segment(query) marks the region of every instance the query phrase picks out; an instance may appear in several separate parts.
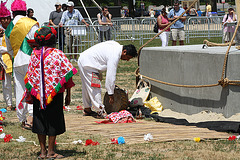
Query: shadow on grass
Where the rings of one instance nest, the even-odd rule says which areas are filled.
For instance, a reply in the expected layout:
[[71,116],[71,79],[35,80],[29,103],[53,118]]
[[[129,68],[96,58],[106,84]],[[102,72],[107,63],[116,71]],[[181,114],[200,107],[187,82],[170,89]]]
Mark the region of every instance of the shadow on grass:
[[4,127],[9,126],[14,126],[19,124],[15,122],[4,121],[4,123],[2,124]]
[[[56,150],[56,153],[64,156],[64,158],[75,156],[79,156],[77,157],[81,156],[85,156],[87,153],[83,148],[83,151],[69,150]],[[39,156],[41,152],[39,152],[41,151],[37,152],[37,156]]]

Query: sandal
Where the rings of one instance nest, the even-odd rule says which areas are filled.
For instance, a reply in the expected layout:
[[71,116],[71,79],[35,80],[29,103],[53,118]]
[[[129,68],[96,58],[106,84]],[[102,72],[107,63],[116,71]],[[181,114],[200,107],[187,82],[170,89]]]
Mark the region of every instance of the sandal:
[[25,122],[24,121],[21,125],[21,126],[23,129],[32,130],[32,125]]
[[86,116],[97,116],[97,113],[91,110],[92,111],[85,110],[84,108],[83,115]]
[[59,159],[66,158],[64,156],[56,153],[52,155],[47,155],[47,160]]
[[37,158],[38,159],[42,160],[40,159],[46,159],[47,156],[45,155],[40,154]]
[[97,112],[98,116],[97,114],[97,118],[102,119],[106,119],[107,113],[104,108],[100,108],[100,111]]

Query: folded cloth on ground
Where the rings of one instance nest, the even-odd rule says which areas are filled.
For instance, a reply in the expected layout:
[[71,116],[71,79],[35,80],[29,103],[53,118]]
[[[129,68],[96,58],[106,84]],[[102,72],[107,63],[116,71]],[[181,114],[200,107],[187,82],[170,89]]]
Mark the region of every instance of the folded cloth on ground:
[[123,110],[119,112],[114,112],[106,116],[108,117],[105,118],[109,119],[110,122],[119,123],[129,123],[136,122],[131,113],[125,110]]

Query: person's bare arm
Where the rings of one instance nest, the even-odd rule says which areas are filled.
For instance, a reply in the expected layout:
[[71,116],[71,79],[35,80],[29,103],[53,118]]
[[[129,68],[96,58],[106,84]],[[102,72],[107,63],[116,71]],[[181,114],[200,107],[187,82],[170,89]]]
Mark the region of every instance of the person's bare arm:
[[97,14],[98,21],[99,25],[106,25],[106,23],[104,22],[102,22],[101,15],[102,14]]
[[86,26],[87,27],[90,25],[83,19],[82,21]]
[[226,26],[227,25],[226,20],[226,15],[225,15],[222,22],[222,25]]
[[98,20],[98,23],[101,25],[111,25],[112,27],[111,18],[111,13],[109,17],[109,19],[106,15],[107,19],[106,17],[107,21],[108,22],[102,22],[101,16],[99,13],[97,16]]
[[50,25],[55,26],[56,26],[50,18],[49,23]]
[[70,104],[71,100],[71,88],[68,88],[66,92],[67,92],[65,99],[65,106],[68,106]]
[[108,25],[112,26],[113,25],[111,21],[112,16],[108,11],[108,17],[107,15],[106,19],[108,23]]
[[173,18],[169,18],[170,21],[173,21],[178,18],[183,22],[186,20],[186,16],[183,16],[179,18],[179,16],[174,16]]
[[236,21],[236,15],[234,11],[232,11],[233,13],[233,21]]
[[168,18],[169,21],[174,21],[175,20],[174,16],[173,18]]
[[182,20],[183,23],[186,19],[186,16],[183,16],[179,19]]
[[108,12],[106,16],[106,19],[108,23],[112,23],[111,22],[112,15]]

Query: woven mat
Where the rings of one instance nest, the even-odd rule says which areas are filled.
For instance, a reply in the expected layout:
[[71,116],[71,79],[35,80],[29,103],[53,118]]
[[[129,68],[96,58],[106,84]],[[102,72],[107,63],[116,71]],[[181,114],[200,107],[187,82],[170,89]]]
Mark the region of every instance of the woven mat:
[[145,143],[144,139],[144,135],[150,133],[153,137],[153,142],[175,141],[180,140],[193,140],[194,137],[199,137],[206,140],[209,139],[227,139],[230,135],[224,132],[219,132],[207,129],[208,128],[200,128],[193,126],[175,125],[171,124],[152,121],[138,120],[137,123],[112,124],[98,124],[94,121],[100,121],[92,117],[88,117],[84,116],[75,114],[65,114],[65,118],[67,129],[67,131],[72,131],[87,134],[94,135],[99,134],[105,137],[110,139],[115,138],[122,136],[124,137],[127,144]]

